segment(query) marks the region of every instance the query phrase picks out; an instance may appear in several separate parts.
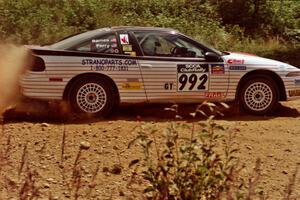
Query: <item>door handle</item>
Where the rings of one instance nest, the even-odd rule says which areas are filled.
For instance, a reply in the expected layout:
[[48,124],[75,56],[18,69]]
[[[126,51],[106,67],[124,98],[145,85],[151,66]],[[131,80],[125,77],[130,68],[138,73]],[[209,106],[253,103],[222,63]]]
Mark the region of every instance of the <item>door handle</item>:
[[152,68],[152,65],[150,64],[141,64],[141,67],[144,68]]

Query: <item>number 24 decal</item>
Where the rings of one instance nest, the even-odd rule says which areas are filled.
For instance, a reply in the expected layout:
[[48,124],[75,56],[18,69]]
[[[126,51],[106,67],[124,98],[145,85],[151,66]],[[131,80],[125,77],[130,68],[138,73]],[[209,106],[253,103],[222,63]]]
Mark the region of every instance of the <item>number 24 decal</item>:
[[205,90],[207,89],[207,85],[208,75],[206,74],[181,74],[178,78],[178,90],[180,91],[184,91],[201,90]]

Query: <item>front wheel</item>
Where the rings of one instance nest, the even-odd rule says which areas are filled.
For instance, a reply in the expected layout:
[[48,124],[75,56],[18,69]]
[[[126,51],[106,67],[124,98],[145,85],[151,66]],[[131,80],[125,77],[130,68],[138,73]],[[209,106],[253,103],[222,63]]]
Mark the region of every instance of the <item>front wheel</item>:
[[247,80],[243,85],[240,91],[240,95],[239,96],[241,105],[246,112],[257,115],[262,115],[269,114],[275,110],[278,103],[278,91],[276,86],[273,80],[268,77],[251,77],[247,79]]
[[104,79],[92,77],[86,77],[77,80],[71,89],[69,97],[69,101],[74,111],[78,113],[83,114],[95,115],[104,117],[108,115],[111,111],[113,107],[114,103],[113,95],[111,88],[106,80]]

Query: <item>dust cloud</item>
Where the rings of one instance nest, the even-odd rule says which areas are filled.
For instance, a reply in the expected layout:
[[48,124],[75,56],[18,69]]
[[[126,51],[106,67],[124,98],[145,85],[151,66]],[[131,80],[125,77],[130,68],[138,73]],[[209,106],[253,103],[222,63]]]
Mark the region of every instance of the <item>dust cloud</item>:
[[14,106],[17,102],[20,96],[19,88],[19,84],[21,75],[25,73],[31,63],[30,54],[30,50],[25,47],[21,46],[17,46],[12,44],[0,44],[0,119],[4,112],[8,109]]

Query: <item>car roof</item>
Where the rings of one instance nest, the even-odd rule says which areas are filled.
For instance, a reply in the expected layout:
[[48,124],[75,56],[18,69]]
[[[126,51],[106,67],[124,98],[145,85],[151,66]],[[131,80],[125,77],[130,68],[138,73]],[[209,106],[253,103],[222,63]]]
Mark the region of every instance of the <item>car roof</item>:
[[169,28],[153,27],[149,27],[133,26],[114,26],[110,28],[111,30],[120,31],[124,30],[129,31],[155,31],[172,32],[178,32],[177,30]]
[[179,32],[174,29],[167,28],[151,27],[129,26],[115,26],[109,28],[107,27],[96,29],[66,37],[58,42],[51,45],[50,44],[51,48],[58,49],[65,49],[72,44],[75,40],[78,41],[83,41],[87,38],[89,38],[95,36],[96,36],[102,32],[104,34],[113,32],[118,31],[118,32],[127,31],[137,31],[166,32],[174,34],[178,33]]

